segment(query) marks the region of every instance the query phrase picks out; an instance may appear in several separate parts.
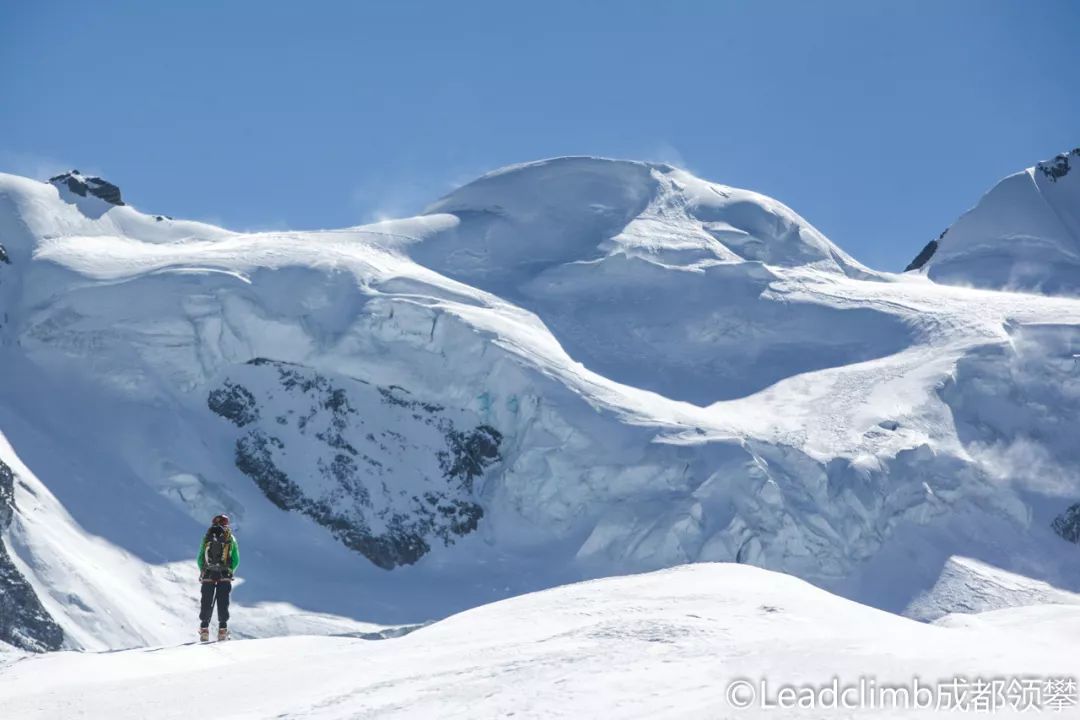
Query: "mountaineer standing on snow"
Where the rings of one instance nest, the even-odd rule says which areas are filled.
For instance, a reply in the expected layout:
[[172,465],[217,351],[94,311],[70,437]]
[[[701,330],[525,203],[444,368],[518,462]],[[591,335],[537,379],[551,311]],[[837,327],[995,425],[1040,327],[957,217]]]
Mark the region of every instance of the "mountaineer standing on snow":
[[222,641],[228,639],[229,602],[233,575],[239,563],[238,544],[230,529],[228,515],[221,514],[214,517],[211,526],[203,538],[197,560],[202,585],[201,596],[200,627],[199,637],[203,643],[209,640],[209,624],[216,598],[219,627],[217,640]]

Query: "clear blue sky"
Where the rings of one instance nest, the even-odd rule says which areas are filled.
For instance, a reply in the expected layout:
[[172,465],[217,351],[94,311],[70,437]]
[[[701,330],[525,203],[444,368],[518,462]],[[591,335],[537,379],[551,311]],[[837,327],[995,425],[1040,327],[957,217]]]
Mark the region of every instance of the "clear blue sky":
[[559,155],[590,154],[674,162],[708,179],[765,192],[787,203],[859,259],[875,268],[898,269],[1002,176],[1080,144],[1080,3],[1072,0],[992,0],[765,2],[511,2],[54,2],[0,2],[0,170],[40,176],[65,167],[98,172],[120,185],[127,199],[142,210],[210,220],[238,229],[337,227],[416,211],[452,187],[499,165]]

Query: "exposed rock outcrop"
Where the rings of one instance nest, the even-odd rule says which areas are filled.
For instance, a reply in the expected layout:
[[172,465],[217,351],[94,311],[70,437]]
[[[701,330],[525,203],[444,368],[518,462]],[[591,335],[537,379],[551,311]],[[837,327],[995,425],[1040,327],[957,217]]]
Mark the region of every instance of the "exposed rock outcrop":
[[1080,148],[1076,148],[1068,153],[1062,153],[1048,161],[1037,163],[1037,169],[1043,173],[1049,179],[1054,182],[1067,175],[1071,168],[1070,157],[1080,158]]
[[208,408],[246,432],[235,441],[235,466],[256,483],[270,501],[284,510],[301,512],[329,529],[338,540],[384,569],[413,563],[430,551],[433,541],[451,545],[455,539],[475,531],[484,513],[474,494],[474,484],[500,457],[501,433],[486,424],[459,430],[462,413],[417,400],[400,387],[378,387],[346,377],[331,377],[309,368],[258,358],[236,370],[208,395]]
[[83,176],[77,169],[73,171],[49,178],[49,182],[59,187],[64,187],[69,191],[81,197],[94,196],[116,206],[124,205],[119,187],[99,177],[93,176]]
[[1075,503],[1053,520],[1052,525],[1053,530],[1061,537],[1065,540],[1072,543],[1080,544],[1080,503]]
[[945,237],[947,230],[941,233],[938,238],[927,243],[915,258],[905,267],[904,271],[906,272],[922,268],[933,256],[937,250],[940,242]]
[[[0,541],[0,640],[28,651],[39,652],[59,649],[64,641],[63,632],[43,607],[33,589],[15,566],[1,538]],[[0,460],[0,532],[10,527],[15,507],[14,492],[14,474],[6,463]]]

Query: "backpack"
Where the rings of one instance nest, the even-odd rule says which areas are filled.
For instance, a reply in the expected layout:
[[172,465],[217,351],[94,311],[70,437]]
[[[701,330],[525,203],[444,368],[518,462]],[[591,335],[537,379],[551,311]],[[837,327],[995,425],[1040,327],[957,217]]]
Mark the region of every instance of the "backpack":
[[206,548],[204,557],[206,570],[226,571],[228,567],[231,544],[231,534],[228,529],[217,526],[209,528],[206,537]]

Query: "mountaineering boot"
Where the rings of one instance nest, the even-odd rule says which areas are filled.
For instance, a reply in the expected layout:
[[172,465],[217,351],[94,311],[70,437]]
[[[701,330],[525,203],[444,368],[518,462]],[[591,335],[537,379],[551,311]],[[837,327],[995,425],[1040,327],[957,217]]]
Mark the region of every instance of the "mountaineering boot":
[[227,628],[223,627],[218,629],[217,641],[225,641],[229,639],[229,632]]
[[199,629],[199,636],[200,642],[209,642],[209,629],[204,627]]

